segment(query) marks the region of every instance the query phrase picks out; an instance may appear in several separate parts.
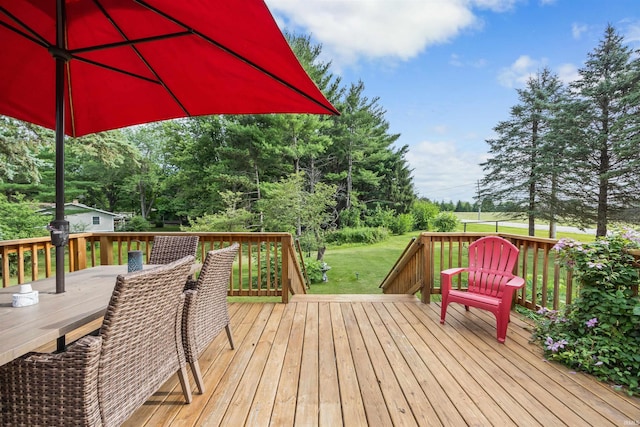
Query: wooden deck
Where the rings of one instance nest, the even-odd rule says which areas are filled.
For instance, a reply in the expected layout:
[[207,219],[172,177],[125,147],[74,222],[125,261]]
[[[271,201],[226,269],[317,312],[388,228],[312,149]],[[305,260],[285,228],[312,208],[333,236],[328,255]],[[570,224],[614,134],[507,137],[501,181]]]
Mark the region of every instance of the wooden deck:
[[347,296],[302,295],[294,297],[289,304],[269,303],[232,303],[230,307],[236,350],[231,350],[223,332],[199,360],[207,389],[205,394],[198,395],[193,381],[194,399],[190,405],[184,404],[177,379],[172,379],[130,418],[125,426],[241,426],[314,426],[389,426],[393,425],[452,426],[475,425],[481,426],[638,425],[640,421],[640,400],[629,397],[583,374],[572,372],[557,364],[544,361],[540,348],[528,343],[531,327],[518,317],[511,322],[506,344],[502,345],[495,340],[495,320],[489,315],[477,309],[465,314],[464,308],[454,304],[450,307],[446,326],[439,325],[439,303],[424,305],[412,297],[387,295]]

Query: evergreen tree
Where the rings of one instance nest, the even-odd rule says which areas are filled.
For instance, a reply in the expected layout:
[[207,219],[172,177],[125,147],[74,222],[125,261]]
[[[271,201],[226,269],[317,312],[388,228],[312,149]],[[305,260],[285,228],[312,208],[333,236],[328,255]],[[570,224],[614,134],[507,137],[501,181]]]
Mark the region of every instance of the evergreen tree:
[[131,209],[121,206],[123,210],[139,212],[141,217],[147,220],[151,219],[151,214],[157,207],[158,199],[162,197],[163,173],[162,167],[165,163],[164,158],[164,150],[167,144],[165,129],[167,124],[159,123],[153,123],[124,130],[125,134],[139,152],[138,161],[128,164],[128,173],[123,184],[130,197]]
[[[158,208],[165,216],[183,219],[200,216],[206,213],[215,213],[225,208],[219,192],[226,189],[235,190],[222,184],[229,173],[225,159],[221,152],[227,147],[226,120],[219,116],[204,116],[164,123],[164,158],[162,166],[162,189],[163,197],[158,200]],[[242,171],[238,169],[238,174],[242,176]]]
[[552,120],[562,99],[564,89],[558,78],[546,68],[527,81],[525,89],[517,89],[520,103],[511,109],[510,119],[499,123],[494,129],[498,136],[488,141],[491,157],[482,164],[485,174],[481,183],[483,187],[479,195],[483,199],[489,198],[498,203],[510,202],[526,215],[529,223],[528,232],[531,236],[535,235],[535,221],[538,216],[549,217],[553,214],[543,209],[549,209],[549,205],[541,202],[551,190],[544,185],[554,171],[553,156],[549,146],[548,136]]
[[599,45],[590,53],[584,67],[579,70],[580,78],[572,84],[573,90],[578,94],[579,118],[581,141],[571,148],[573,175],[568,192],[574,207],[575,217],[582,222],[595,222],[597,226],[596,236],[606,236],[608,221],[622,219],[630,207],[637,207],[640,202],[640,181],[639,177],[640,147],[640,62],[638,54],[623,44],[623,37],[609,24]]
[[41,169],[47,166],[45,162],[39,157],[39,153],[49,144],[53,144],[53,133],[35,125],[0,115],[0,191],[8,197],[18,193],[25,194],[31,197],[37,195],[37,187],[42,177]]
[[378,195],[385,195],[384,200],[385,204],[399,214],[407,213],[416,199],[415,190],[412,179],[411,170],[406,161],[405,156],[410,148],[406,145],[395,151],[391,150],[388,157],[384,161],[380,162],[378,167],[377,172],[382,178],[378,187],[370,189],[372,198]]
[[[333,143],[330,149],[331,163],[326,178],[330,182],[335,183],[339,189],[338,210],[349,210],[360,202],[370,203],[372,207],[380,201],[388,201],[388,195],[381,192],[381,184],[389,173],[394,173],[382,166],[389,163],[394,154],[390,146],[398,139],[399,134],[389,134],[389,125],[384,116],[386,112],[380,105],[377,97],[370,99],[364,96],[364,83],[361,81],[356,84],[352,84],[346,92],[344,99],[337,104],[342,116],[333,117],[334,124],[330,131]],[[400,159],[404,155],[401,150]],[[410,203],[403,209],[409,208]]]

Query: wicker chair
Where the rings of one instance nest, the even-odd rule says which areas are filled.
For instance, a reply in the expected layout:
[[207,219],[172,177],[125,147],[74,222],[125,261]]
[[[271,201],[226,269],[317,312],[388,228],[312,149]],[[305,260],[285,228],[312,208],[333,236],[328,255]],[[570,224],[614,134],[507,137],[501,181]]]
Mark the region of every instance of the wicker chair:
[[234,349],[234,345],[229,324],[230,321],[226,296],[231,273],[232,265],[238,251],[239,245],[235,243],[228,247],[208,252],[197,281],[189,281],[187,287],[182,332],[186,358],[191,367],[193,375],[200,393],[204,393],[204,386],[198,362],[198,358],[216,336],[225,328],[231,348]]
[[65,351],[51,354],[31,353],[0,367],[0,425],[119,426],[175,373],[179,374],[186,402],[191,402],[191,391],[188,381],[181,336],[181,321],[184,303],[184,283],[194,261],[193,255],[170,264],[151,269],[118,276],[102,325],[97,336],[86,336],[69,345]]
[[155,236],[150,256],[149,264],[168,264],[189,255],[196,257],[199,236]]

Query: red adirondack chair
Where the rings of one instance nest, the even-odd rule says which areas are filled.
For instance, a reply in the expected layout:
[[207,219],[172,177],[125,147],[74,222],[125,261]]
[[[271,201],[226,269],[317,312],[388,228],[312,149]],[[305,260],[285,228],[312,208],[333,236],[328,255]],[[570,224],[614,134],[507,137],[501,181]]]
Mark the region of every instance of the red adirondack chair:
[[[441,324],[445,324],[446,311],[449,303],[454,302],[463,304],[468,312],[470,306],[490,311],[495,315],[497,322],[497,340],[501,343],[505,342],[513,296],[516,290],[524,286],[524,279],[513,274],[514,267],[518,259],[519,249],[511,243],[503,238],[495,236],[486,236],[469,245],[469,266],[465,268],[451,268],[441,272],[441,289],[442,293]],[[463,272],[468,272],[468,287],[467,291],[452,289],[452,277]]]

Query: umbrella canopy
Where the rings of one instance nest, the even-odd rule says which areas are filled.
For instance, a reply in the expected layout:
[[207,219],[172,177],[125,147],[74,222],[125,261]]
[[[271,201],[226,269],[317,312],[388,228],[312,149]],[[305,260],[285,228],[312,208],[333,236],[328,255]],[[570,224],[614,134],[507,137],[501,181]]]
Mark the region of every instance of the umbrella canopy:
[[63,143],[64,135],[77,136],[136,124],[188,116],[215,114],[301,113],[338,114],[300,65],[262,0],[56,0],[0,0],[0,46],[3,52],[0,70],[0,113],[56,130],[56,206],[56,219],[52,224],[52,239],[58,250],[56,275],[61,277],[63,289],[64,261],[62,248],[68,238],[68,226],[64,220],[64,170]]
[[197,1],[153,0],[146,1],[118,0],[69,0],[65,1],[64,47],[56,49],[56,2],[49,0],[0,0],[0,35],[3,57],[0,73],[0,113],[55,130],[55,54],[65,58],[65,134],[76,136],[142,123],[180,117],[221,113],[232,114],[255,113],[336,113],[335,109],[325,98],[301,67],[262,0],[219,0]]

